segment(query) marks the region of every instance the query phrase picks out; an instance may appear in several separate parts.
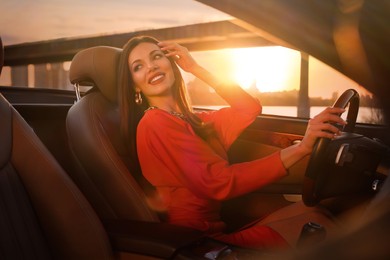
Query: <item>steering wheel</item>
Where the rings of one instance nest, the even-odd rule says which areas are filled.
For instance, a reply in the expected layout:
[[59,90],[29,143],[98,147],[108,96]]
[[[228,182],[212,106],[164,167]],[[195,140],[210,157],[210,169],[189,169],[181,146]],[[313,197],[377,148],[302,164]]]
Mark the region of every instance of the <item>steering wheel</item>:
[[[306,206],[316,206],[323,197],[321,193],[322,186],[326,179],[326,175],[324,170],[325,166],[326,152],[329,145],[332,140],[327,138],[319,138],[314,146],[305,174],[303,185],[302,199]],[[359,95],[355,89],[348,89],[339,97],[333,105],[333,107],[345,108],[349,104],[347,119],[348,124],[344,127],[343,132],[353,133],[359,108]]]

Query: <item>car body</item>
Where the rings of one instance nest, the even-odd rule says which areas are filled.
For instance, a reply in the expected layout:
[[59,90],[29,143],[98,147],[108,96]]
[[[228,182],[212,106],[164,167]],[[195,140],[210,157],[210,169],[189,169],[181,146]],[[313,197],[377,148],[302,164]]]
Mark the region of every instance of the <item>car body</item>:
[[[231,47],[282,46],[299,52],[301,64],[309,55],[331,67],[353,81],[354,86],[364,89],[380,103],[380,120],[373,122],[357,122],[352,131],[386,147],[390,146],[390,137],[387,119],[390,114],[389,96],[390,58],[386,50],[390,44],[388,21],[390,6],[386,0],[360,1],[311,1],[287,0],[261,1],[251,0],[245,1],[231,0],[219,1],[197,0],[232,16],[233,20],[201,24],[196,27],[186,26],[178,27],[179,35],[183,35],[191,28],[197,28],[200,32],[194,32],[183,39],[170,34],[175,28],[158,29],[112,35],[53,40],[5,46],[5,66],[21,67],[33,64],[68,62],[84,49],[102,45],[120,48],[128,38],[136,34],[150,34],[161,38],[181,41],[191,51],[206,51]],[[370,244],[375,237],[387,242],[388,218],[390,208],[382,201],[372,207],[372,202],[380,191],[373,191],[371,187],[348,192],[348,181],[354,182],[353,177],[348,177],[340,190],[322,202],[339,218],[341,225],[351,229],[340,229],[339,237],[312,251],[292,252],[277,252],[281,258],[305,258],[352,257],[361,254],[365,256],[389,256],[390,252],[382,243]],[[77,172],[66,126],[68,113],[77,101],[77,94],[68,83],[61,87],[57,81],[51,89],[44,87],[1,87],[0,92],[22,116],[65,171],[73,178]],[[133,248],[138,246],[137,254],[159,258],[180,257],[186,258],[199,257],[197,246],[202,249],[203,257],[214,250],[227,253],[225,246],[213,241],[200,240],[200,234],[186,230],[178,230],[160,223],[131,222],[118,218],[114,220],[103,219],[115,250],[132,252]],[[306,171],[312,158],[308,157],[291,167],[289,176],[250,194],[226,202],[221,212],[232,231],[249,222],[262,217],[279,208],[301,200]],[[297,113],[295,117],[276,114],[259,115],[255,122],[246,129],[229,151],[230,163],[247,161],[264,156],[300,141],[304,134],[310,115]],[[388,149],[380,155],[385,158],[374,166],[383,178],[378,181],[383,184],[389,171]],[[302,84],[294,102],[296,109],[304,109],[308,101],[307,86]],[[232,247],[243,260],[247,254],[267,258],[263,252],[250,252]],[[202,99],[194,109],[214,109],[202,103]],[[168,236],[176,237],[168,246],[163,242]],[[161,233],[161,237],[149,239],[149,233]],[[225,30],[223,36],[218,39],[220,26]],[[351,220],[363,222],[349,227]],[[267,93],[256,93],[263,98]],[[128,238],[124,243],[119,236]],[[186,237],[180,242],[178,236]],[[159,251],[160,247],[170,249]],[[212,30],[202,30],[203,26]],[[82,91],[81,96],[89,95]],[[211,105],[224,105],[217,102]],[[300,78],[304,83],[305,75]],[[374,229],[375,225],[383,228]],[[280,91],[281,95],[289,93]],[[118,204],[127,202],[119,200]],[[353,212],[352,217],[346,214]],[[342,169],[336,174],[342,174]],[[37,65],[36,70],[42,68]]]

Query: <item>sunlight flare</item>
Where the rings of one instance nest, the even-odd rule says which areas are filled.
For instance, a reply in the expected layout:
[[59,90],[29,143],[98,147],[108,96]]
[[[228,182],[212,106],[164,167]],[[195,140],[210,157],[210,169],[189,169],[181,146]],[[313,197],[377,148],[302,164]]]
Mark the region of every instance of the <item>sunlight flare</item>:
[[255,85],[258,90],[262,92],[272,92],[281,91],[294,88],[290,83],[293,74],[296,73],[296,67],[300,59],[299,52],[278,46],[276,47],[247,48],[231,49],[230,54],[232,58],[234,69],[233,68],[234,78],[243,88],[247,89]]

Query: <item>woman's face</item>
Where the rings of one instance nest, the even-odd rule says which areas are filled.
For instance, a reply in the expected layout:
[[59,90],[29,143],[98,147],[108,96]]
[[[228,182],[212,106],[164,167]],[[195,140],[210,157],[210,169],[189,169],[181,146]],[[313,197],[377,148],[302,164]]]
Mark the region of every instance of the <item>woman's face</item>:
[[146,96],[149,101],[157,96],[159,97],[169,95],[171,95],[171,88],[175,80],[173,70],[169,60],[156,44],[145,42],[136,46],[130,53],[128,60],[130,72],[134,82],[136,91],[140,91]]

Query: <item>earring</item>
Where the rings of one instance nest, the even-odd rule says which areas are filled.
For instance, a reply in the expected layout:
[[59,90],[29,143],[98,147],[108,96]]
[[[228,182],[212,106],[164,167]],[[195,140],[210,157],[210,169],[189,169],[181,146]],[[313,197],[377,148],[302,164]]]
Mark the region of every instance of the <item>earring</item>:
[[137,105],[141,105],[143,100],[142,99],[141,92],[136,92],[135,95],[135,102]]

